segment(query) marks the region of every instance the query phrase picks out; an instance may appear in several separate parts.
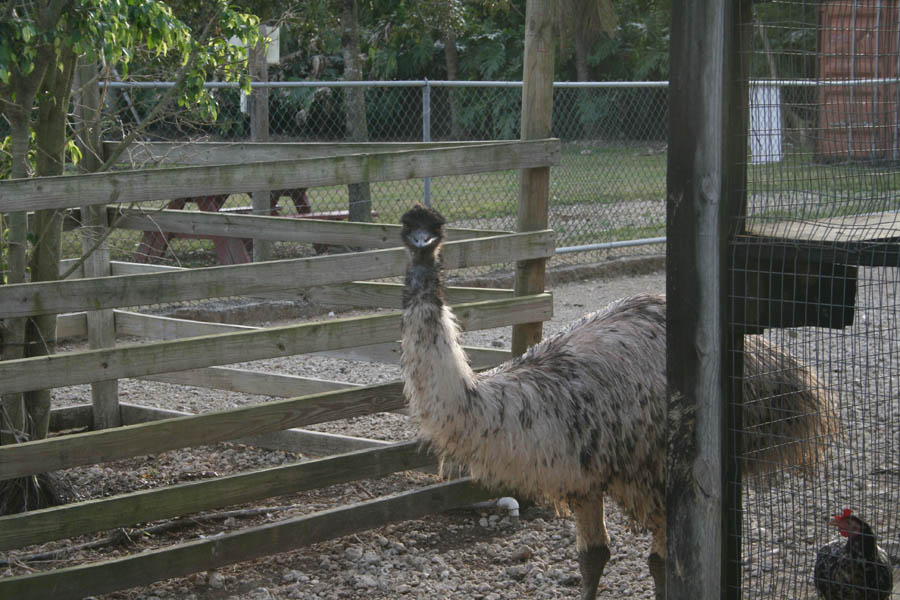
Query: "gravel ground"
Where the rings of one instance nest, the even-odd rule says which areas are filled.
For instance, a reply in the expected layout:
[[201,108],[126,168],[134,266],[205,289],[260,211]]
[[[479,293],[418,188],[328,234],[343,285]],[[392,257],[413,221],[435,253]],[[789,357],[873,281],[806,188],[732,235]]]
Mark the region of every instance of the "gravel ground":
[[[296,551],[102,596],[106,599],[196,598],[208,599],[455,598],[579,598],[580,590],[572,521],[545,506],[525,505],[518,523],[497,508],[472,508],[405,522],[307,547]],[[812,515],[829,515],[843,502],[879,508],[880,536],[890,544],[900,543],[900,481],[900,413],[897,378],[899,348],[880,349],[876,373],[866,380],[857,370],[839,365],[835,358],[853,350],[838,343],[836,335],[823,341],[810,330],[798,330],[791,339],[791,349],[816,365],[827,382],[858,387],[861,399],[871,384],[891,401],[872,419],[858,413],[866,403],[842,399],[841,414],[876,424],[877,435],[868,434],[879,446],[872,461],[853,465],[855,472],[881,472],[880,478],[862,483],[859,477],[835,475],[835,483],[848,488],[825,494],[822,482],[796,477],[792,483],[746,494],[745,579],[749,597],[811,597],[810,577],[779,577],[786,567],[810,572],[816,548],[831,537],[832,532]],[[434,475],[406,471],[381,479],[340,485],[168,523],[154,523],[112,536],[114,542],[95,549],[72,550],[59,560],[22,564],[15,557],[84,543],[108,536],[110,532],[47,544],[11,553],[0,572],[4,576],[104,559],[220,533],[436,483]],[[237,444],[218,444],[71,470],[63,474],[84,499],[292,462],[305,457],[284,452],[266,451]],[[653,598],[653,587],[646,566],[649,535],[631,530],[614,505],[607,509],[613,555],[601,582],[601,598]],[[544,328],[550,334],[570,321],[617,298],[639,292],[664,292],[663,272],[607,280],[578,281],[554,286],[555,316]],[[264,401],[269,398],[127,379],[121,383],[122,401],[193,412],[216,410]],[[396,380],[400,375],[396,367],[317,358],[297,357],[247,363],[251,368],[367,384]],[[386,440],[412,439],[415,434],[404,416],[383,414],[321,425],[315,429]],[[465,344],[509,348],[510,328],[465,333]],[[59,390],[55,402],[59,406],[90,401],[90,391],[85,385]],[[895,315],[864,309],[853,330],[871,328],[876,319],[884,319],[896,331]],[[807,516],[787,531],[777,524],[799,513]],[[852,354],[863,361],[874,354],[857,349]],[[852,441],[835,450],[846,454],[854,449]],[[886,283],[896,294],[896,276]]]

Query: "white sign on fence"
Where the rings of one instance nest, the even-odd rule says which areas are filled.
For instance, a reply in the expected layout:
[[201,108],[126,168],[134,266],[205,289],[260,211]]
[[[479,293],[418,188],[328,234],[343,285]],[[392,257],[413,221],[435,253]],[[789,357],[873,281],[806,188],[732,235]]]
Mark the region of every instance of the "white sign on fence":
[[751,163],[755,164],[773,162],[779,162],[782,158],[782,136],[780,90],[779,86],[759,85],[751,85],[750,90],[749,106],[750,118],[750,137]]

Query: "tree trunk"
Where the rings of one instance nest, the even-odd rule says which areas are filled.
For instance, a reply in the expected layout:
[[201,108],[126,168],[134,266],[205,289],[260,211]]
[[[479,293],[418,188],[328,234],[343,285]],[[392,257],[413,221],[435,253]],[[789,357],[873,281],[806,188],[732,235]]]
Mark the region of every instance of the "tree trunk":
[[[50,69],[46,73],[38,100],[38,118],[35,126],[36,176],[60,176],[64,169],[66,139],[66,122],[76,56],[70,49],[64,48],[61,52],[59,67]],[[33,282],[54,281],[58,279],[62,222],[62,210],[51,209],[35,211],[34,224],[35,245],[30,262],[31,278]],[[52,354],[56,348],[56,315],[42,315],[29,319],[26,331],[26,356],[31,357]],[[44,439],[48,433],[51,403],[51,390],[34,390],[25,393],[25,405],[31,421],[31,439]]]
[[[6,271],[8,284],[24,283],[26,274],[26,249],[27,215],[23,212],[6,214],[4,226],[8,228],[8,249]],[[30,141],[30,126],[29,111],[21,110],[20,105],[14,105],[6,110],[11,129],[12,153],[11,178],[24,178],[28,176],[27,157]],[[2,402],[3,411],[0,415],[0,443],[5,444],[16,443],[18,434],[26,431],[27,420],[21,392],[3,395]],[[14,318],[6,320],[3,326],[3,335],[2,358],[7,361],[24,357],[26,318]]]
[[[341,24],[342,28],[342,50],[344,62],[344,80],[349,81],[360,81],[362,77],[362,61],[360,55],[360,48],[357,17],[357,7],[356,0],[342,0]],[[348,141],[357,142],[368,141],[367,122],[365,108],[364,88],[352,86],[345,91],[346,125]],[[371,220],[371,194],[368,182],[349,184],[349,220],[354,221],[362,221],[366,222]]]
[[[451,31],[443,32],[444,53],[447,75],[447,79],[453,81],[457,80],[458,74],[458,60],[457,41],[456,34]],[[448,88],[448,95],[451,126],[451,136],[453,140],[461,140],[463,136],[462,128],[458,116],[457,94],[455,88]]]
[[[32,107],[45,75],[55,60],[54,47],[46,44],[39,47],[35,55],[31,71],[24,75],[17,69],[10,73],[7,96],[4,103],[4,111],[9,122],[12,145],[11,150],[11,178],[25,178],[29,176],[28,163]],[[8,229],[7,284],[25,283],[27,270],[27,216],[24,211],[6,215],[4,224]],[[0,419],[0,443],[6,444],[18,442],[28,427],[28,417],[22,392],[3,395]],[[27,319],[23,318],[6,319],[2,333],[2,360],[14,360],[25,356],[26,328]],[[60,4],[50,11],[40,14],[41,22],[56,22],[64,6]]]
[[578,82],[586,82],[591,80],[588,58],[591,49],[592,39],[590,39],[590,32],[584,19],[575,18],[575,58],[576,74]]

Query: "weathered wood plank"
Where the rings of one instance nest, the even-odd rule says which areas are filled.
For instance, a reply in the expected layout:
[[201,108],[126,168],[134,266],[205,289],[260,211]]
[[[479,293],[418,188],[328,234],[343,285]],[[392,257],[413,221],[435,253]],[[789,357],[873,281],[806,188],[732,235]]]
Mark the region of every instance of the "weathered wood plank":
[[[334,143],[296,142],[270,142],[264,143],[242,142],[137,142],[128,147],[123,155],[123,163],[138,167],[153,166],[225,164],[279,160],[291,160],[362,154],[422,150],[451,147],[466,147],[480,142],[356,142]],[[120,143],[115,141],[108,141],[103,144],[112,147]]]
[[318,542],[385,525],[392,522],[418,518],[430,514],[474,503],[492,497],[490,492],[473,484],[467,478],[439,484],[387,497],[284,520],[277,522],[122,558],[36,574],[0,579],[0,596],[7,598],[52,598],[56,600],[75,599],[150,583],[157,580],[181,576],[263,556],[284,552]]
[[57,316],[57,339],[63,339],[79,337],[83,337],[87,335],[87,316],[85,312],[79,312],[75,313],[68,313]]
[[[82,253],[84,257],[82,268],[85,277],[92,278],[111,276],[110,261],[110,251],[108,242],[109,226],[107,213],[102,206],[87,206],[80,209],[84,221],[81,230]],[[114,379],[101,380],[91,383],[93,428],[99,429],[121,425],[118,403],[118,382]],[[116,343],[115,317],[112,309],[86,311],[87,334],[89,347],[93,349],[114,347]]]
[[[332,307],[381,308],[401,309],[403,284],[367,282],[354,282],[320,287],[306,291],[306,298],[311,301]],[[115,310],[117,334],[160,339],[171,339],[222,332],[226,331],[225,327],[216,327],[223,324],[175,319],[167,325],[154,320],[171,318],[126,311]],[[512,290],[450,287],[446,291],[446,300],[452,304],[485,301],[512,297]],[[57,335],[59,339],[83,337],[87,334],[86,314],[83,312],[60,314],[57,321]],[[186,331],[182,334],[160,335],[159,331]],[[202,323],[197,329],[188,329],[183,323]]]
[[[59,275],[61,275],[69,270],[69,268],[77,262],[80,262],[80,259],[62,259],[59,263]],[[77,266],[73,272],[69,274],[67,278],[76,279],[85,277],[83,263]],[[112,273],[112,265],[114,261],[110,261],[111,271]]]
[[[251,142],[269,142],[269,89],[265,87],[259,87],[252,90],[249,98]],[[256,81],[268,81],[268,70],[265,52],[261,46],[248,49],[248,67],[250,78]],[[251,193],[253,213],[257,215],[265,215],[269,213],[270,207],[270,190],[265,187],[261,187]],[[252,249],[252,262],[261,262],[270,260],[272,256],[272,241],[260,238],[254,238]]]
[[740,462],[728,456],[733,445],[728,432],[743,429],[732,418],[732,406],[740,406],[740,373],[731,373],[731,366],[744,364],[740,354],[730,354],[742,336],[732,337],[729,326],[729,241],[745,213],[748,92],[747,88],[749,47],[740,48],[754,36],[742,26],[752,27],[751,2],[708,2],[704,0],[682,0],[672,5],[671,69],[680,75],[669,89],[669,115],[679,115],[670,121],[667,179],[667,372],[670,415],[681,415],[668,430],[666,501],[667,544],[666,597],[701,600],[741,598],[740,478],[729,471]]
[[[353,282],[342,284],[308,288],[303,291],[308,300],[326,306],[350,306],[364,308],[402,308],[402,300],[403,284],[376,282]],[[512,297],[514,291],[506,289],[449,286],[445,290],[445,301],[454,304]]]
[[299,453],[312,456],[326,456],[384,446],[390,443],[386,441],[293,428],[282,431],[272,432],[262,435],[236,439],[235,442],[266,449],[277,450]]
[[813,220],[772,220],[748,219],[746,223],[746,232],[764,237],[805,242],[860,242],[886,240],[900,240],[900,212],[885,212],[874,214],[853,215]]
[[[145,380],[274,397],[290,397],[359,386],[350,383],[225,367],[208,367],[175,372],[149,375],[138,377]],[[400,356],[399,342],[349,348],[345,350],[312,353],[311,356],[327,356],[333,358],[390,364],[399,364]],[[512,355],[508,350],[463,346],[473,369],[490,368],[510,359]]]
[[[108,379],[139,376],[343,348],[355,346],[362,340],[378,343],[394,341],[400,337],[400,313],[390,313],[317,322],[152,343],[148,344],[37,357],[0,362],[0,393],[57,387]],[[552,297],[549,293],[533,296],[458,305],[453,309],[464,329],[485,329],[534,320],[548,320],[552,315]]]
[[[399,364],[401,351],[399,342],[391,342],[389,343],[360,346],[334,351],[316,352],[314,356],[325,356],[342,359],[391,364]],[[509,351],[500,349],[463,346],[472,367],[478,369],[495,366],[513,357]]]
[[[292,452],[317,456],[329,456],[390,445],[395,442],[328,433],[298,428],[290,429],[234,439],[234,442],[262,448]],[[191,416],[191,413],[138,405],[122,403],[122,414],[123,424],[130,425],[183,416]],[[362,386],[345,384],[345,388]],[[402,412],[406,409],[401,409],[397,412]]]
[[185,385],[249,394],[287,398],[356,387],[360,385],[336,381],[226,367],[209,367],[169,373],[143,376],[140,379],[180,385]]
[[281,400],[199,415],[180,417],[11,445],[0,446],[0,479],[7,479],[30,474],[160,452],[177,448],[197,446],[340,419],[401,409],[405,404],[401,383],[397,382]]
[[[298,428],[284,430],[235,439],[233,442],[269,449],[286,451],[317,456],[328,456],[390,445],[393,442],[314,431]],[[123,424],[129,425],[185,416],[192,416],[193,413],[131,404],[121,403]],[[358,385],[353,385],[348,387],[362,387]]]
[[[321,456],[325,456],[383,446],[391,443],[386,441],[294,428],[245,438],[236,438],[235,442],[263,448]],[[84,404],[52,409],[50,427],[53,432],[72,429],[85,429],[91,427],[92,413],[91,405]],[[120,403],[123,424],[128,425],[164,419],[191,415],[192,413],[125,403]]]
[[[267,240],[352,246],[373,249],[398,247],[400,226],[389,224],[335,221],[243,214],[180,210],[164,210],[142,211],[138,209],[121,209],[116,211],[115,222],[117,228],[147,231],[164,231],[173,233],[261,239]],[[455,228],[447,230],[447,241],[453,241],[494,236],[505,232]]]
[[262,327],[175,318],[157,315],[148,315],[129,311],[115,310],[115,317],[116,330],[119,335],[165,340],[179,339],[189,337],[201,336],[240,331],[259,331]]
[[73,429],[84,429],[90,427],[92,419],[92,406],[89,404],[81,404],[73,406],[59,407],[51,409],[49,430],[52,432],[58,432]]
[[420,449],[422,443],[413,441],[250,472],[179,484],[66,505],[60,507],[31,511],[25,514],[0,517],[0,551],[88,533],[209,510],[361,479],[382,477],[397,471],[414,469],[435,464],[437,459]]
[[7,212],[104,204],[143,202],[193,196],[252,192],[261,186],[277,189],[309,187],[480,173],[560,164],[560,141],[554,140],[498,142],[400,152],[338,156],[324,158],[124,171],[82,175],[0,181],[0,212]]
[[122,261],[111,261],[111,265],[112,275],[129,275],[168,272],[178,272],[190,270],[189,268],[147,263],[138,263]]
[[329,380],[224,367],[210,367],[169,373],[143,376],[137,379],[180,385],[190,386],[256,395],[286,398],[358,387],[362,385]]
[[[57,387],[114,378],[133,377],[314,352],[353,347],[363,340],[379,343],[394,341],[400,337],[400,313],[390,313],[279,327],[181,339],[154,343],[30,358],[0,362],[0,393]],[[468,330],[493,328],[536,319],[547,320],[552,316],[552,297],[549,293],[532,296],[457,305],[454,310],[463,328]]]
[[[168,340],[238,331],[261,330],[261,327],[199,321],[143,314],[124,311],[116,311],[116,330],[122,335]],[[317,352],[313,355],[352,360],[393,364],[399,363],[400,348],[398,341],[389,343],[371,344],[338,350]],[[495,349],[464,346],[473,367],[492,366],[510,358],[511,354],[507,351]],[[187,371],[155,379],[192,385]],[[241,371],[236,369],[222,370],[220,374],[230,373],[233,379]],[[495,297],[512,298],[510,292]],[[290,377],[296,384],[304,378]],[[260,384],[259,377],[253,377],[253,384]],[[265,395],[277,395],[250,391],[246,393],[259,393]],[[251,389],[249,380],[244,388]],[[300,395],[295,391],[287,396]],[[200,376],[197,372],[198,381]]]
[[[304,296],[311,301],[324,305],[343,306],[351,306],[363,308],[402,308],[402,285],[382,282],[361,281],[313,287],[304,289]],[[448,286],[445,291],[447,301],[453,304],[479,301],[512,296],[514,291],[505,289]],[[189,270],[182,267],[115,261],[111,261],[112,275],[126,275]],[[257,296],[274,299],[295,299],[296,295],[291,292],[284,294],[277,292],[270,292]],[[61,261],[61,270],[73,261]],[[73,275],[73,279],[84,275]]]
[[[296,288],[298,297],[302,288],[401,275],[405,272],[407,257],[404,249],[394,248],[346,254],[194,269],[98,278],[0,286],[0,317],[26,316],[114,308],[227,296],[251,295]],[[521,233],[447,243],[442,252],[445,267],[451,269],[551,256],[553,252],[553,231]]]
[[[311,287],[303,289],[302,295],[307,300],[326,307],[381,308],[402,309],[402,297],[403,285],[381,282],[355,281],[353,282]],[[453,304],[511,297],[515,294],[510,290],[485,288],[451,287],[445,289],[447,301]],[[277,301],[296,301],[298,294],[294,291],[276,291],[256,294],[252,298]]]

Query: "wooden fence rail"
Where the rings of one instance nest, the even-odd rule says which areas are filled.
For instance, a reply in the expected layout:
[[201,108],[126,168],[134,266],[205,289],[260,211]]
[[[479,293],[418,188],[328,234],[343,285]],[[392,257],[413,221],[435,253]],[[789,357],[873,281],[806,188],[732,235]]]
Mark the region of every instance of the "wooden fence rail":
[[[0,362],[0,393],[24,391],[154,374],[351,347],[361,339],[374,343],[395,341],[400,337],[400,313],[395,313],[337,319],[325,322],[314,322],[263,329],[188,338],[115,348],[45,356]],[[549,293],[507,299],[456,305],[455,312],[464,329],[484,329],[525,322],[530,318],[549,319],[552,314],[552,298]]]
[[[261,327],[198,321],[121,311],[115,311],[116,330],[120,335],[167,340],[237,331],[261,330]],[[383,364],[398,364],[400,359],[400,342],[390,342],[355,346],[334,351],[322,351],[311,353],[312,355],[366,362],[375,362]],[[464,346],[471,364],[475,367],[484,366],[493,366],[509,358],[510,352],[498,349]],[[284,376],[297,383],[302,382],[305,378],[293,376]],[[281,395],[279,394],[260,394],[264,395]],[[504,295],[506,299],[512,295]],[[234,372],[239,369],[229,369]],[[299,395],[294,393],[287,395]]]
[[[435,142],[267,142],[136,142],[129,146],[122,156],[122,163],[133,167],[184,165],[228,164],[280,160],[295,160],[359,154],[371,154],[472,146],[473,142],[442,142]],[[121,142],[108,141],[103,143],[106,151],[114,150]]]
[[189,514],[362,479],[381,477],[397,471],[415,469],[435,464],[436,459],[421,448],[421,442],[414,441],[239,474],[184,483],[23,513],[0,518],[0,551],[7,550],[88,533]]
[[[305,289],[303,294],[307,300],[331,307],[380,308],[400,309],[402,302],[402,284],[375,282],[353,282]],[[224,324],[151,315],[114,309],[117,335],[168,339],[216,333],[226,330]],[[457,287],[446,288],[445,300],[451,304],[458,304],[514,297],[512,291],[504,289]],[[85,312],[59,314],[57,321],[57,339],[87,336],[87,325]],[[248,326],[228,325],[235,330],[240,328],[252,329]]]
[[[400,226],[391,224],[346,222],[310,219],[293,219],[275,216],[198,211],[121,209],[109,207],[109,220],[119,229],[186,234],[260,239],[278,241],[351,246],[372,249],[392,248],[399,245]],[[447,230],[447,241],[457,241],[514,232],[451,228]]]
[[[350,282],[355,280],[403,275],[407,261],[405,249],[396,248],[383,250],[256,263],[107,277],[0,286],[0,315],[11,317],[62,313],[241,295],[250,295],[283,290]],[[442,254],[446,268],[451,269],[508,262],[552,256],[554,241],[552,229],[535,232],[491,237],[447,243]]]
[[381,526],[397,521],[419,518],[426,515],[471,504],[491,497],[490,492],[466,479],[460,479],[386,497],[284,520],[126,557],[35,574],[0,579],[0,598],[51,598],[55,600],[76,599],[206,570],[260,557],[288,551],[322,541]]
[[399,409],[405,406],[401,383],[396,382],[274,401],[220,411],[50,438],[0,447],[0,480],[38,473],[156,453],[179,448],[203,445],[296,427]]
[[[402,309],[402,298],[403,284],[366,281],[353,282],[325,285],[303,288],[303,296],[308,301],[330,307],[383,308]],[[445,288],[445,298],[450,304],[455,304],[511,297],[515,294],[510,289],[449,286]],[[293,291],[271,292],[254,296],[254,298],[273,300],[296,298],[297,294]],[[113,275],[138,274],[136,269],[130,274],[128,269],[119,268],[113,263]],[[66,317],[72,319],[73,323],[79,319],[78,313],[68,313]],[[181,267],[173,270],[186,270]]]
[[481,173],[495,171],[558,165],[560,161],[560,140],[537,140],[533,141],[501,142],[388,153],[360,154],[322,158],[204,166],[194,166],[41,178],[37,180],[23,179],[0,181],[0,212],[10,212],[164,200],[175,198],[253,192],[261,186],[272,189],[310,187]]
[[[297,428],[291,428],[278,431],[236,438],[233,443],[256,447],[263,449],[276,450],[320,457],[390,445],[389,441]],[[80,404],[52,409],[50,423],[51,431],[59,432],[66,431],[70,434],[91,429],[93,414],[93,404]],[[121,401],[118,406],[123,425],[132,425],[157,421],[163,419],[193,416],[195,413],[129,403]],[[360,388],[362,385],[337,382],[333,382],[336,386],[315,392],[305,392],[299,395],[309,395],[342,389]]]

